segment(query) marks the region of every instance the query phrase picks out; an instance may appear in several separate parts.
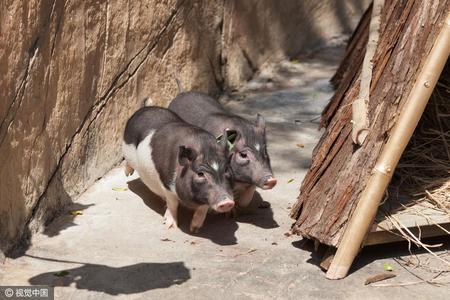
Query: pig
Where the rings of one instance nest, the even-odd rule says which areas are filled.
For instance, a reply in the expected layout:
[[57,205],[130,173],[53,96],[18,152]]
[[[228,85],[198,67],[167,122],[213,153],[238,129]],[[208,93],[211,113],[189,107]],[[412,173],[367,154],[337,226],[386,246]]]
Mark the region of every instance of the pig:
[[230,151],[231,160],[230,163],[233,174],[234,182],[234,193],[238,199],[235,199],[240,207],[247,207],[250,203],[257,186],[263,189],[271,189],[276,185],[277,181],[273,174],[267,149],[265,129],[265,120],[262,115],[258,114],[254,123],[225,110],[217,100],[201,92],[183,92],[177,79],[181,93],[172,100],[168,108],[177,114],[185,121],[208,131],[217,137],[225,131],[231,136],[235,136],[233,143],[233,147]]
[[227,132],[219,142],[211,133],[187,123],[174,113],[162,107],[146,106],[136,111],[127,122],[123,137],[123,155],[126,161],[125,174],[129,177],[136,169],[141,179],[150,190],[165,200],[167,207],[164,217],[164,221],[168,228],[177,227],[177,211],[179,204],[195,211],[189,228],[193,232],[198,232],[202,226],[209,208],[221,213],[230,211],[235,205],[232,194],[232,175],[229,163],[229,152],[227,144]]

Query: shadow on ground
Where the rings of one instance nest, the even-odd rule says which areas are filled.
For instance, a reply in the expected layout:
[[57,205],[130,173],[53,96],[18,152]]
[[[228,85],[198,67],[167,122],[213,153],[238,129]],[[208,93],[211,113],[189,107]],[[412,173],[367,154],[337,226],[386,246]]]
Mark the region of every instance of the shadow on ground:
[[112,295],[141,293],[153,289],[162,288],[166,288],[176,284],[182,284],[191,278],[189,269],[186,268],[183,262],[173,262],[169,263],[141,263],[117,268],[98,264],[85,264],[80,267],[52,272],[43,273],[33,277],[28,280],[30,284],[35,285],[62,286],[68,286],[74,283],[77,289],[102,292]]
[[[265,202],[259,193],[255,191],[255,195],[249,208],[238,212],[238,216],[234,217],[228,217],[224,214],[220,214],[212,213],[208,214],[205,224],[202,228],[199,233],[195,234],[189,231],[189,226],[193,212],[181,206],[178,212],[178,226],[183,232],[190,235],[208,239],[219,245],[232,245],[237,244],[237,239],[234,233],[238,230],[238,222],[249,223],[261,228],[268,229],[279,227],[273,216],[273,211],[270,207],[258,208]],[[163,200],[149,190],[140,179],[135,179],[128,182],[128,186],[131,191],[140,197],[145,204],[147,206],[161,216],[161,223],[165,210],[165,205]]]
[[[378,260],[396,257],[402,257],[427,253],[425,249],[421,247],[420,248],[413,244],[409,248],[407,241],[394,243],[369,246],[362,249],[362,250],[356,258],[348,274],[349,275]],[[327,249],[327,246],[322,244],[316,249],[315,249],[313,240],[304,239],[292,242],[293,246],[302,250],[310,252],[310,257],[306,262],[319,267],[323,257]],[[429,238],[423,239],[423,243],[430,245],[440,245],[440,246],[432,248],[434,252],[444,251],[450,249],[450,236],[440,236],[442,237]]]
[[127,182],[129,190],[131,191],[140,197],[145,205],[163,217],[166,209],[164,201],[145,186],[145,185],[139,178]]
[[[50,237],[54,237],[60,234],[64,230],[73,226],[77,226],[75,220],[77,216],[77,212],[81,214],[83,210],[87,209],[96,204],[86,204],[74,203],[72,202],[59,211],[51,213],[49,218],[46,220],[44,229],[42,233]],[[12,250],[7,253],[7,257],[11,258],[16,259],[24,255],[31,246],[31,231],[28,224],[25,229],[24,233],[20,241]],[[54,215],[58,215],[54,218],[53,217]]]
[[59,216],[47,224],[47,226],[43,232],[46,236],[53,237],[59,235],[61,231],[73,226],[78,226],[74,221],[78,214],[82,214],[84,210],[96,204],[89,204],[85,205],[78,203],[72,203],[64,209],[64,212]]

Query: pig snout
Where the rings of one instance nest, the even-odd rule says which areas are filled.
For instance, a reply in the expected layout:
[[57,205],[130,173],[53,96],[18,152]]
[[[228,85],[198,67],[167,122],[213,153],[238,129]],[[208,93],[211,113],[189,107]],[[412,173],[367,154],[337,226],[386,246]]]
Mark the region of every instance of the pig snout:
[[213,207],[214,210],[221,213],[227,212],[231,210],[234,207],[235,203],[233,199],[231,197],[227,196],[228,197],[225,197],[216,204]]
[[262,181],[263,182],[262,187],[262,189],[266,190],[271,189],[277,184],[277,179],[272,176],[274,175],[269,175],[265,177],[264,177]]

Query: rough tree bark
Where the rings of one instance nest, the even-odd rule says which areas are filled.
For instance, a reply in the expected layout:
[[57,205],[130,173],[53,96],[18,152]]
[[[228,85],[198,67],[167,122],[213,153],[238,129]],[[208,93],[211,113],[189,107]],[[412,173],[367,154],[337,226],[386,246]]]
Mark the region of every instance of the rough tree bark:
[[352,127],[350,122],[352,118],[351,105],[358,96],[360,83],[360,77],[365,48],[367,41],[370,12],[366,12],[349,44],[347,54],[332,81],[338,89],[323,113],[321,125],[327,128],[314,152],[312,164],[302,184],[299,197],[290,215],[297,220],[293,227],[294,232],[332,246],[338,245],[348,220],[351,215],[384,144],[413,85],[419,71],[437,36],[450,7],[450,1],[420,1],[406,0],[387,2],[383,8],[379,43],[373,59],[374,66],[368,106],[368,115],[371,126],[366,142],[359,148],[352,143],[351,133]]

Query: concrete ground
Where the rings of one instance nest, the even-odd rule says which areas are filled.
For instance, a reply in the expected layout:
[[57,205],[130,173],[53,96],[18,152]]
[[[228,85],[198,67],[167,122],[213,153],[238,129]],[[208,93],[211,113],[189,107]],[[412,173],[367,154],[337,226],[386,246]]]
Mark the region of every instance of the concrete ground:
[[[281,63],[275,66],[268,66],[243,89],[221,99],[229,109],[253,119],[258,111],[267,118],[269,149],[274,171],[279,181],[274,190],[258,192],[251,209],[234,219],[219,215],[208,216],[204,227],[199,234],[189,234],[188,229],[191,213],[183,209],[180,213],[180,229],[166,229],[163,222],[164,204],[148,191],[135,174],[131,179],[124,176],[122,168],[113,169],[86,192],[42,233],[33,238],[32,245],[23,256],[8,260],[0,267],[0,285],[56,285],[56,299],[107,299],[112,297],[131,299],[393,299],[450,299],[449,285],[440,286],[423,283],[416,275],[427,280],[437,275],[439,265],[425,272],[408,267],[403,268],[392,257],[409,257],[406,244],[365,248],[348,277],[340,281],[328,281],[318,266],[322,249],[315,253],[312,243],[288,234],[292,221],[289,217],[290,207],[298,195],[299,186],[309,165],[312,151],[321,134],[317,129],[318,116],[333,92],[328,82],[337,65],[336,58],[343,53],[335,49],[324,52],[315,58]],[[380,283],[395,286],[377,287],[363,284],[366,278],[384,271],[383,264],[387,262],[391,264],[397,277]],[[420,252],[413,258],[428,262],[431,256]],[[262,199],[271,203],[271,208],[257,208]]]

